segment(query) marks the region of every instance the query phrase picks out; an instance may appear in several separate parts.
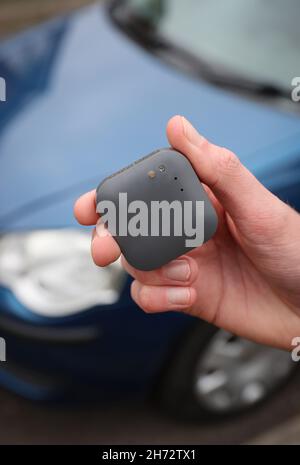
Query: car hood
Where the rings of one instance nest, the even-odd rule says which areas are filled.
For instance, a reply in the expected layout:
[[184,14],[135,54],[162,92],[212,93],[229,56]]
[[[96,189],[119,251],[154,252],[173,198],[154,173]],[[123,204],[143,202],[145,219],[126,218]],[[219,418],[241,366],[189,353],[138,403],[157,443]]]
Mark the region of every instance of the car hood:
[[72,212],[73,200],[83,192],[94,187],[106,176],[153,150],[166,145],[165,126],[169,117],[175,114],[183,114],[193,122],[204,135],[216,143],[230,148],[236,152],[247,166],[271,188],[278,190],[282,184],[300,178],[299,156],[300,150],[300,120],[296,116],[279,112],[196,80],[168,66],[133,42],[113,25],[104,6],[97,4],[47,23],[3,42],[0,46],[0,75],[7,80],[7,102],[0,102],[0,199],[0,230],[73,226],[75,222]]

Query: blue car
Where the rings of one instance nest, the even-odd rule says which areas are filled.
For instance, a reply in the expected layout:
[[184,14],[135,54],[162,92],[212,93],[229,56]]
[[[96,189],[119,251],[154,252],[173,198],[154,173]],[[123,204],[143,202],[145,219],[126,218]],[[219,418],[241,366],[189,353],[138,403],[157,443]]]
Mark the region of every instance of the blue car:
[[191,120],[206,137],[235,151],[243,162],[268,188],[296,208],[300,210],[300,104],[293,100],[292,79],[299,74],[300,51],[299,2],[230,0],[226,2],[215,1],[122,0],[97,3],[23,32],[0,43],[0,75],[6,81],[6,102],[0,102],[0,334],[6,341],[6,361],[0,362],[0,385],[33,400],[84,399],[114,399],[118,396],[150,398],[177,414],[198,419],[204,415],[215,417],[244,410],[266,399],[289,379],[294,368],[289,354],[249,342],[192,317],[174,312],[151,315],[144,314],[130,298],[130,280],[118,262],[102,270],[96,267],[90,257],[90,229],[78,226],[73,216],[73,203],[80,194],[92,189],[106,176],[166,143],[164,128],[170,116],[181,113]]

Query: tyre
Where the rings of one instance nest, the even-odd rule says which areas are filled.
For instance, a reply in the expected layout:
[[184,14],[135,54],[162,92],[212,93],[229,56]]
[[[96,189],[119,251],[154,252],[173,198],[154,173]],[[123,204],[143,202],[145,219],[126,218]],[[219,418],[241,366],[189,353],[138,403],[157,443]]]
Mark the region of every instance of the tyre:
[[217,328],[200,320],[178,345],[177,349],[165,368],[162,378],[158,395],[160,404],[180,417],[197,420],[210,417],[215,419],[242,412],[266,400],[289,379],[296,366],[288,352],[261,345],[233,335],[226,331]]

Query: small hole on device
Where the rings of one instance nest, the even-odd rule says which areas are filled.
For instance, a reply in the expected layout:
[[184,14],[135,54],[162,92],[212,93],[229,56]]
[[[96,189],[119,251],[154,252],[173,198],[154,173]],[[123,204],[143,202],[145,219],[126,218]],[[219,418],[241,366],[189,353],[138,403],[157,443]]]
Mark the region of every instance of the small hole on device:
[[183,188],[180,189],[183,193],[184,189]]
[[174,180],[177,180],[179,178],[176,176],[175,175]]

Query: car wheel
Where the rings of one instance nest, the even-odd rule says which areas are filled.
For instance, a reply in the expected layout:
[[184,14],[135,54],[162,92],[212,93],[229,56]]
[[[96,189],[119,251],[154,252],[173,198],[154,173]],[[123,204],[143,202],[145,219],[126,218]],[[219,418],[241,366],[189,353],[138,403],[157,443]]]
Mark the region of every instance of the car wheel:
[[168,363],[160,385],[159,396],[160,403],[179,416],[191,419],[198,419],[210,417],[221,417],[232,414],[236,414],[252,407],[265,400],[289,379],[296,366],[288,352],[261,345],[233,335],[206,323],[200,321],[185,338],[185,342],[181,342],[179,349]]

